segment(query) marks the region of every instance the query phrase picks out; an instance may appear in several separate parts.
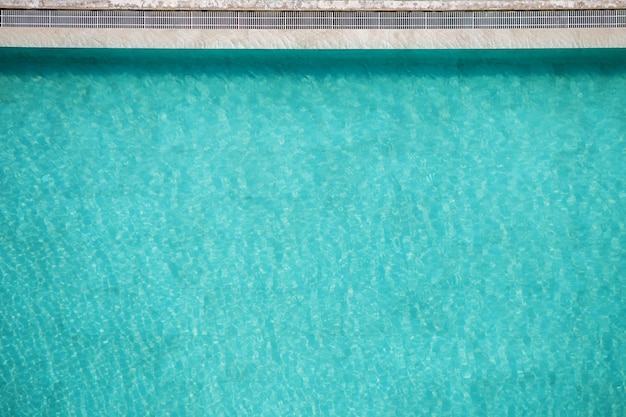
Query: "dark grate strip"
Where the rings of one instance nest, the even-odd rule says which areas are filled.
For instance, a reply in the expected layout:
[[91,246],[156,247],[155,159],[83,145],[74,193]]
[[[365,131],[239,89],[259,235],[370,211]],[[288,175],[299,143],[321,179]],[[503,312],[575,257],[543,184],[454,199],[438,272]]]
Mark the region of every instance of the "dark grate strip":
[[547,11],[479,11],[420,12],[324,11],[145,11],[123,10],[34,10],[0,9],[0,27],[106,28],[194,29],[521,29],[544,28],[615,28],[626,27],[626,10],[569,10]]

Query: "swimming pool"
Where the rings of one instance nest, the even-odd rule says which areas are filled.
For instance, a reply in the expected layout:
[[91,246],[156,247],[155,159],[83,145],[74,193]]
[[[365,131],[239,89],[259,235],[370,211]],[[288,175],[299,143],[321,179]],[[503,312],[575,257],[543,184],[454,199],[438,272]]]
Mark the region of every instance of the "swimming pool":
[[527,51],[165,51],[0,49],[0,155],[2,167],[0,209],[0,414],[5,415],[568,415],[624,415],[626,409],[626,69],[623,50]]

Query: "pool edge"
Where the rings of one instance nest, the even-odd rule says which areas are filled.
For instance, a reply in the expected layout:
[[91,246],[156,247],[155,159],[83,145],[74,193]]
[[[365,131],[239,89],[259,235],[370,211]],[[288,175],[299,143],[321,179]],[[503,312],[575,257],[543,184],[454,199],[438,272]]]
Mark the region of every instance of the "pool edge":
[[8,28],[0,28],[0,47],[81,48],[137,48],[160,49],[511,49],[626,48],[626,28],[544,29],[475,29],[471,30],[457,29],[425,29],[415,30],[393,29],[386,30],[372,29],[287,30],[283,29],[213,29],[207,30],[161,29]]
[[305,11],[309,10],[366,11],[371,10],[386,11],[452,11],[475,10],[549,10],[582,9],[615,9],[626,8],[626,0],[604,0],[600,3],[596,0],[410,0],[294,0],[90,0],[0,0],[0,8],[41,9],[71,9],[75,10],[88,9],[121,10],[253,10],[278,11],[292,10]]

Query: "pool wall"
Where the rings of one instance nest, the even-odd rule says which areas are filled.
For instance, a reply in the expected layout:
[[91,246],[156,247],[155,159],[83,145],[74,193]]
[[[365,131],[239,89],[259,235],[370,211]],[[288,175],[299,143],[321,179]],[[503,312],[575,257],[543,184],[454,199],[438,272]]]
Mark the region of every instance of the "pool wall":
[[541,48],[626,48],[626,37],[623,29],[578,29],[556,30],[549,29],[519,30],[494,29],[490,30],[347,30],[217,30],[149,29],[90,29],[2,28],[0,32],[0,47],[118,48],[237,49],[518,49]]

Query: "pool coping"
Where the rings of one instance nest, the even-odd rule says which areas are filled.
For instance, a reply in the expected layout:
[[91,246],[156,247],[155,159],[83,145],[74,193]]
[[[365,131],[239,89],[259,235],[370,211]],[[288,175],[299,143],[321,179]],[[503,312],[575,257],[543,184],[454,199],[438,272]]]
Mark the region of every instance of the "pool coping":
[[561,10],[626,9],[626,0],[463,0],[300,0],[137,0],[0,0],[0,8],[38,9],[117,10],[256,10],[281,11],[294,10],[305,11],[309,10],[366,11],[372,10],[383,11],[448,11],[479,10],[483,11],[494,10]]
[[116,13],[135,12],[174,15],[180,12],[191,13],[202,13],[206,11],[242,13],[292,13],[301,14],[315,10],[326,14],[422,12],[426,14],[492,13],[527,12],[565,13],[569,11],[619,11],[621,24],[617,27],[517,28],[486,27],[468,28],[447,27],[401,28],[338,27],[291,28],[286,26],[279,28],[259,28],[250,26],[201,28],[167,27],[155,28],[149,25],[142,27],[48,27],[38,24],[34,27],[11,27],[0,25],[0,47],[94,48],[223,49],[509,49],[626,48],[626,0],[611,0],[604,2],[585,0],[520,0],[502,1],[496,0],[408,1],[386,0],[302,0],[288,3],[284,0],[144,0],[0,0],[0,10],[22,11],[78,13],[93,11]]

